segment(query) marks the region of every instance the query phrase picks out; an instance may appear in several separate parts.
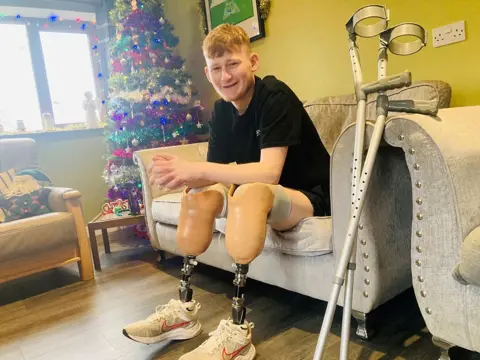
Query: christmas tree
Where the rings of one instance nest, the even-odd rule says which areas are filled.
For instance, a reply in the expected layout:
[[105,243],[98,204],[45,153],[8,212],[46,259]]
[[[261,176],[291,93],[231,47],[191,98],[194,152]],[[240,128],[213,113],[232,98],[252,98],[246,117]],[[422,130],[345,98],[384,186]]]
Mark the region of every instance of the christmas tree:
[[201,121],[201,108],[194,98],[196,94],[191,77],[186,71],[183,59],[174,51],[180,40],[173,34],[173,27],[164,17],[164,7],[158,0],[116,0],[109,17],[116,30],[115,38],[110,41],[110,75],[108,81],[109,95],[105,104],[107,113],[106,140],[108,154],[104,174],[104,179],[108,185],[108,203],[120,199],[127,200],[129,192],[134,191],[138,201],[142,199],[141,181],[138,167],[133,163],[132,156],[134,151],[144,149],[185,144],[198,141],[198,135],[205,135],[206,128]]

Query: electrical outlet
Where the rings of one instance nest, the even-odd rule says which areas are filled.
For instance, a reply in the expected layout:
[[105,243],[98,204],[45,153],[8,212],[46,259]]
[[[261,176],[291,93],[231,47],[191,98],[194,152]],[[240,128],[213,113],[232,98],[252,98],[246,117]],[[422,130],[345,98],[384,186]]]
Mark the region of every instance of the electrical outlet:
[[432,33],[433,41],[433,46],[436,47],[444,46],[450,44],[465,41],[466,39],[465,24],[464,20],[458,22],[434,29],[433,29]]

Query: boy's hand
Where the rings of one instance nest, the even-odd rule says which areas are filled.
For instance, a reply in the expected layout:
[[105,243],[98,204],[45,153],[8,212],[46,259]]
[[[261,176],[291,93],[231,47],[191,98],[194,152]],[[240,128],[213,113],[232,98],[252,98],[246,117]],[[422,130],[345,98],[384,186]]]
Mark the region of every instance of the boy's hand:
[[152,164],[148,167],[149,181],[151,187],[155,185],[166,190],[173,190],[182,187],[188,182],[197,181],[200,175],[198,169],[198,164],[183,160],[176,156],[165,153],[157,155],[152,159]]

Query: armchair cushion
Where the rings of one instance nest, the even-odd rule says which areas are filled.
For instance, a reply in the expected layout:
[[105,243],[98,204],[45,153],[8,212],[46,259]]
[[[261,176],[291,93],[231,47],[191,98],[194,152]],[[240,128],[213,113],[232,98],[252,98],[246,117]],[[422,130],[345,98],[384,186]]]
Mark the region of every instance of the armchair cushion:
[[466,285],[475,285],[480,287],[480,226],[470,232],[469,234],[463,242],[461,251],[460,260],[453,269],[453,277],[460,283]]
[[[331,217],[312,217],[303,220],[294,228],[288,231],[275,231],[269,227],[267,229],[267,235],[265,243],[265,250],[277,251],[288,255],[309,256],[315,256],[327,254],[332,252],[331,225]],[[152,216],[154,221],[164,224],[177,226],[180,212],[182,192],[176,192],[163,195],[154,199],[152,206]],[[220,233],[225,233],[226,219],[216,219],[216,231]]]
[[0,225],[0,263],[22,257],[70,245],[75,248],[77,238],[75,225],[73,215],[69,213],[51,213],[11,222]]
[[0,216],[0,222],[8,222],[40,215],[50,212],[48,205],[48,197],[50,190],[40,186],[38,182],[30,175],[16,175],[15,170],[11,169],[8,171],[0,174],[0,209],[2,213]]

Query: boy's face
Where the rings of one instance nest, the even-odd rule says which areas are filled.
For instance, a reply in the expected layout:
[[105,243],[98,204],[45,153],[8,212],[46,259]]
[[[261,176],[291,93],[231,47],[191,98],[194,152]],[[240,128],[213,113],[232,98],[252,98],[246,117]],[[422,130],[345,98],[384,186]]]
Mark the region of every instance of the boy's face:
[[227,102],[234,102],[242,100],[247,94],[254,82],[254,73],[257,69],[259,60],[257,54],[249,52],[245,45],[241,49],[229,51],[225,51],[222,56],[213,58],[206,57],[206,62],[205,73],[209,81],[213,86],[219,95]]

